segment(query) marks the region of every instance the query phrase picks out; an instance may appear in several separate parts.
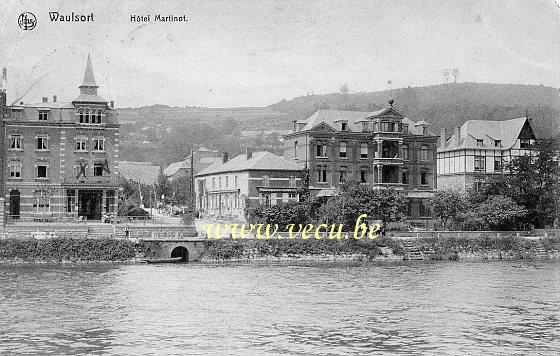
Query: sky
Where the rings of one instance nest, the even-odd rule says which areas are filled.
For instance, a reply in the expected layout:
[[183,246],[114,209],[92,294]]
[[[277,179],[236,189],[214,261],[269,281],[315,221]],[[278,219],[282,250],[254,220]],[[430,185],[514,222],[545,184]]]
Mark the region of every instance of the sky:
[[[560,87],[560,45],[559,0],[498,1],[410,0],[331,1],[299,0],[150,1],[2,0],[0,4],[0,66],[8,69],[8,101],[20,100],[31,104],[56,94],[60,101],[70,101],[77,97],[82,80],[88,52],[91,56],[100,95],[115,102],[117,107],[152,105],[226,107],[263,106],[309,93],[319,94],[336,92],[345,81],[351,92],[386,90],[390,79],[394,88],[444,83],[442,71],[447,68],[459,68],[459,81],[533,84]],[[53,10],[63,14],[94,14],[94,22],[50,22],[49,15]],[[25,11],[33,13],[37,19],[36,28],[25,31],[18,26],[18,16]],[[153,21],[156,14],[186,16],[187,22],[163,23]],[[131,22],[130,15],[150,15],[152,21],[148,23]]]

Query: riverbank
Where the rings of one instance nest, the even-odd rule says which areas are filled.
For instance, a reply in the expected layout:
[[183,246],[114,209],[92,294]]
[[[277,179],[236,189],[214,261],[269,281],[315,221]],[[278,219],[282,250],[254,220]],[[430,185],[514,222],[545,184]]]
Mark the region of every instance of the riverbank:
[[[249,239],[241,240],[225,239],[204,241],[204,249],[200,262],[216,263],[229,261],[272,262],[306,261],[315,262],[343,262],[421,260],[449,260],[453,261],[472,260],[560,259],[560,237],[533,239],[518,237],[498,237],[480,236],[478,237],[425,237],[404,240],[395,238],[384,237],[374,240],[359,240],[273,239],[267,240]],[[130,240],[109,238],[105,239],[67,238],[31,239],[8,238],[0,240],[0,263],[137,263],[146,258],[159,258],[171,256],[162,256],[161,245],[156,241],[134,243]]]
[[403,240],[392,238],[382,237],[376,240],[317,240],[313,239],[303,240],[299,239],[289,240],[240,240],[224,239],[207,241],[202,261],[216,262],[221,261],[288,261],[301,260],[330,262],[335,261],[374,261],[423,260],[480,260],[549,259],[560,258],[560,238],[527,239],[522,237],[498,237],[481,236],[477,237],[447,237],[421,238],[410,240]]

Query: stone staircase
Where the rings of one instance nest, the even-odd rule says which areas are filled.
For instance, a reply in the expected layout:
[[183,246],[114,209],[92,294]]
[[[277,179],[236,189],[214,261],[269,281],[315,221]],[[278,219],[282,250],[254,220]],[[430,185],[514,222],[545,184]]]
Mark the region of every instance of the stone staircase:
[[548,258],[548,254],[541,241],[539,240],[535,249],[535,258],[542,259],[546,259]]
[[100,223],[88,223],[88,232],[87,237],[90,238],[107,238],[114,237],[115,233],[115,232],[114,228],[112,224]]
[[411,240],[403,240],[401,243],[402,246],[404,251],[404,259],[407,260],[423,260],[427,259],[427,258],[421,250],[417,243],[415,241]]

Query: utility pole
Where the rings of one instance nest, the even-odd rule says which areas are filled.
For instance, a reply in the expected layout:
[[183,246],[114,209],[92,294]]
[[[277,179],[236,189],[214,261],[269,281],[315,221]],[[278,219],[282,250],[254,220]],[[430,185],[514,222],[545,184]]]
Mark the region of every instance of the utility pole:
[[190,191],[192,208],[195,212],[196,210],[196,201],[194,181],[194,149],[191,149],[190,170],[191,174],[190,185]]

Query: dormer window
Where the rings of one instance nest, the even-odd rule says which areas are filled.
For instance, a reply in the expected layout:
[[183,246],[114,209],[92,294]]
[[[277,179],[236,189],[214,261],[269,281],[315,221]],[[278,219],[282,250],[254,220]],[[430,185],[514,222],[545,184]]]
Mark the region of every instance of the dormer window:
[[367,132],[368,130],[368,122],[366,121],[364,122],[362,122],[362,130],[363,132]]
[[344,121],[342,122],[341,123],[341,131],[348,131],[348,123]]
[[478,139],[476,140],[476,144],[478,147],[482,147],[483,145],[483,141],[482,139]]
[[530,140],[526,139],[520,139],[520,148],[523,149],[529,149],[530,145]]
[[501,144],[501,140],[495,140],[494,142],[494,146],[497,147],[499,147],[503,146]]

